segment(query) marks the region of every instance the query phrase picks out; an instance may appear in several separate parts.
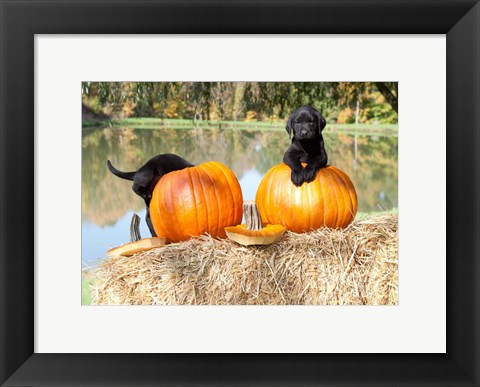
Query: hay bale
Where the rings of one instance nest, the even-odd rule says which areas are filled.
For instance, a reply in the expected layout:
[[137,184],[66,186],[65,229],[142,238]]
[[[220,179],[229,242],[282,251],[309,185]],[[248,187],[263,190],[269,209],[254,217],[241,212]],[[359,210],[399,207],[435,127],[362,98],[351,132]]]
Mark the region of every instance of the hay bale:
[[180,243],[171,244],[129,257],[111,257],[101,263],[93,273],[95,279],[92,291],[92,304],[157,304],[180,305],[186,304],[233,305],[245,304],[268,305],[288,304],[329,305],[393,305],[398,303],[398,215],[384,215],[353,223],[344,230],[321,229],[303,234],[287,232],[281,241],[269,246],[241,246],[230,240],[219,240],[204,236]]

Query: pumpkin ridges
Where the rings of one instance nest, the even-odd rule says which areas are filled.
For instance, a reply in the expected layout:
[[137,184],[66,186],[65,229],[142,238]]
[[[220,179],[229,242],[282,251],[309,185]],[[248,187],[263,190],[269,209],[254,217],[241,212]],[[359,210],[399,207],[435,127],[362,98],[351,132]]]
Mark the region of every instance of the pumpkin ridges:
[[[175,179],[177,170],[173,172],[175,173],[169,176],[169,188],[165,187],[166,191],[163,197],[168,198],[169,218],[171,218],[173,223],[181,224],[182,219],[179,219],[176,211],[175,198],[180,195],[177,191],[179,190],[179,182]],[[172,233],[173,238],[178,238],[178,237],[175,231],[177,229],[175,228],[168,227],[169,232]],[[173,234],[172,232],[173,229]]]
[[[306,202],[309,203],[309,207],[313,206],[312,205],[310,195],[310,187],[306,187],[309,189],[306,189]],[[311,220],[312,212],[313,211],[309,211],[307,207],[307,212],[306,210],[308,221],[308,225],[311,225],[312,223],[312,218]],[[312,200],[313,202],[313,197]],[[305,214],[305,211],[304,212]]]
[[316,178],[312,182],[308,183],[308,198],[309,208],[307,209],[308,215],[308,228],[313,229],[318,228],[322,223],[318,214],[313,211],[310,211],[310,208],[315,208],[318,210],[323,203],[321,203],[321,197],[315,194],[316,190],[318,190],[318,179]]
[[353,205],[353,216],[355,216],[357,212],[358,208],[358,199],[352,181],[351,184],[351,188],[349,191],[352,199]]
[[[219,224],[221,221],[220,217],[221,211],[220,205],[218,201],[219,196],[216,189],[215,185],[210,175],[212,172],[210,168],[210,163],[205,163],[199,166],[204,174],[206,178],[208,178],[210,182],[213,189],[215,200],[214,202],[216,207],[214,211],[213,204],[207,207],[207,216],[210,233],[215,233],[215,235],[219,235]],[[202,189],[205,193],[205,189],[202,181]],[[214,170],[215,175],[218,176],[218,172]],[[215,231],[211,228],[214,227]]]
[[321,181],[323,174],[324,176],[324,172],[325,171],[321,170],[317,172],[321,174],[318,180],[317,178],[318,185],[318,189],[320,193],[320,195],[319,195],[322,199],[322,209],[323,217],[322,215],[323,221],[322,219],[322,224],[326,224],[325,217],[327,213],[327,206],[324,193],[323,192],[323,185]]
[[[185,208],[185,202],[186,196],[191,202],[192,198],[191,196],[192,192],[190,185],[191,184],[190,175],[191,171],[188,171],[187,173],[183,175],[184,177],[184,183],[182,184],[186,184],[188,185],[188,189],[183,188],[182,192],[177,194],[177,196],[181,202],[182,203],[181,208]],[[177,219],[177,223],[181,225],[184,220],[184,216],[183,215],[181,219]],[[191,221],[189,224],[190,229],[191,228],[195,228],[195,226]],[[178,240],[179,236],[177,232],[174,238]],[[172,180],[175,175],[171,176]],[[196,211],[196,206],[195,209]]]
[[335,228],[347,226],[354,218],[351,213],[356,211],[356,194],[352,183],[342,171],[332,166],[328,166],[319,170],[314,181],[304,184],[300,187],[296,187],[291,181],[291,169],[283,163],[271,168],[262,180],[257,191],[256,200],[262,219],[266,223],[279,223],[287,226],[290,231],[301,232],[324,226]]
[[334,181],[333,181],[331,172],[325,167],[326,178],[328,179],[328,187],[327,191],[330,198],[330,200],[327,200],[329,215],[329,220],[326,224],[327,227],[335,228],[337,223],[338,215],[338,199]]
[[[169,176],[164,175],[157,184],[154,191],[154,193],[157,188],[159,193],[156,195],[152,195],[154,196],[156,208],[160,208],[160,206],[165,206],[164,201],[165,203],[165,188],[169,183]],[[163,217],[153,217],[152,222],[156,231],[157,235],[169,239],[171,236],[166,225]],[[159,229],[157,232],[157,226]],[[155,206],[154,209],[155,212]]]
[[[267,217],[267,219],[271,219],[272,218],[271,209],[276,207],[277,203],[273,203],[273,206],[271,202],[273,199],[271,194],[267,194],[267,200],[266,207],[268,212]],[[273,181],[272,174],[269,175],[268,187],[267,192],[272,192],[271,187]],[[265,222],[268,223],[268,222],[269,221]]]
[[[195,218],[196,228],[197,234],[201,228],[199,224],[199,219],[205,220],[204,219],[204,217],[198,215],[198,208],[197,204],[199,201],[197,197],[197,195],[195,191],[195,186],[193,174],[194,169],[193,168],[189,169],[187,174],[188,180],[188,185],[191,199],[195,205],[189,207],[192,207],[192,213],[195,212],[195,216],[191,216]],[[189,219],[188,221],[190,222],[193,220]],[[184,201],[182,205],[185,205]]]
[[[168,192],[166,189],[167,186],[170,187],[170,177],[166,175],[164,175],[165,179],[161,187],[160,192],[161,194],[158,199],[159,205],[160,206],[167,207],[168,209],[167,202],[167,201],[165,193],[166,191]],[[165,223],[165,219],[162,217],[163,222],[165,227],[164,228],[160,234],[164,234],[168,240],[171,236],[171,235],[168,230],[168,228]]]
[[199,218],[204,220],[203,223],[202,229],[207,231],[208,233],[213,234],[212,229],[212,225],[213,223],[212,218],[216,218],[215,217],[210,201],[207,201],[207,196],[209,196],[209,193],[205,191],[203,179],[203,171],[206,175],[201,166],[197,166],[199,167],[192,171],[192,175],[195,174],[195,187],[198,187],[198,193],[197,205],[195,206],[197,213],[200,207],[200,216],[197,216],[197,221]]
[[347,189],[343,190],[342,189],[343,195],[346,198],[344,202],[345,204],[345,215],[343,219],[343,222],[341,227],[345,227],[348,226],[353,219],[352,218],[351,209],[353,205],[352,203],[352,199],[350,196],[350,192],[348,189],[348,185],[347,181],[344,179],[342,175],[338,169],[336,169],[335,172],[337,175],[341,185],[345,187],[347,187]]
[[343,223],[341,227],[345,227],[353,221],[355,217],[357,210],[357,197],[355,189],[353,184],[349,176],[337,168],[336,167],[335,172],[339,177],[345,187],[344,191],[344,195],[349,198],[350,205],[346,207],[345,214],[346,212],[346,218]]
[[[168,183],[169,181],[168,188],[167,190],[167,186],[165,186],[164,195],[166,206],[168,208],[168,212],[167,214],[169,219],[173,219],[171,220],[175,223],[179,222],[178,221],[176,217],[174,205],[174,190],[176,190],[176,187],[174,183],[173,179],[170,178],[173,176],[169,176]],[[166,229],[171,233],[173,229],[169,228]],[[175,234],[171,236],[175,237]]]
[[[269,220],[271,215],[270,214],[269,208],[271,207],[270,202],[270,195],[267,193],[269,192],[265,187],[263,190],[263,196],[264,194],[266,199],[266,203],[262,202],[257,204],[257,208],[260,204],[262,206],[262,210],[261,211],[259,206],[259,210],[261,214],[263,224],[264,223],[268,223],[268,219]],[[270,170],[266,175],[266,180],[268,185],[271,183],[270,178]]]
[[[229,168],[224,168],[222,164],[218,162],[214,162],[215,167],[220,171],[225,178],[229,189],[228,190],[232,199],[233,212],[232,211],[233,218],[228,219],[232,219],[231,224],[237,224],[241,222],[243,214],[242,203],[243,205],[243,196],[240,184],[237,178],[233,172]],[[223,236],[226,237],[225,231],[223,227],[220,227]],[[221,204],[219,208],[222,208]]]
[[347,225],[353,221],[357,211],[356,197],[356,193],[353,184],[348,176],[340,170],[336,169],[336,172],[340,177],[343,183],[347,189],[345,193],[348,197],[350,202],[350,207],[349,205],[347,213],[348,217],[345,224]]
[[318,208],[322,209],[318,217],[319,221],[317,228],[325,224],[325,215],[326,211],[325,206],[325,201],[322,189],[322,185],[320,181],[324,172],[321,168],[318,172],[317,178],[314,182],[319,193],[318,198],[319,196],[319,201],[320,203],[318,207]]
[[[343,203],[342,215],[339,220],[339,224],[338,227],[343,227],[343,226],[348,220],[350,216],[348,209],[351,205],[350,196],[347,190],[343,190],[341,189],[340,191],[342,195],[343,199],[342,201]],[[343,186],[345,187],[345,181],[343,180],[341,175],[336,168],[333,168],[332,171],[338,186],[340,187]]]
[[[231,205],[227,205],[229,213],[229,218],[233,217],[235,219],[235,223],[238,223],[242,220],[238,218],[241,216],[241,211],[238,215],[237,210],[239,207],[235,205],[236,203],[236,199],[234,195],[234,191],[231,186],[234,182],[231,180],[232,176],[227,176],[226,171],[222,168],[220,168],[218,164],[214,163],[213,166],[222,174],[226,181],[229,188],[230,195],[231,201]],[[235,192],[242,192],[237,179],[235,186]],[[240,203],[243,203],[243,197],[240,198]],[[238,185],[239,190],[240,191],[236,190]],[[233,211],[231,210],[233,206]]]
[[[350,209],[354,206],[353,205],[351,198],[350,192],[347,188],[347,190],[341,190],[341,192],[344,198],[344,202],[345,204],[348,200],[349,205],[345,205],[344,208],[344,215],[341,222],[340,227],[344,227],[344,226],[349,224],[352,219],[352,217],[351,219],[352,214]],[[333,171],[337,178],[337,181],[340,180],[341,184],[346,187],[348,188],[349,184],[348,183],[344,178],[345,174],[343,174],[336,168],[334,168]]]
[[[269,198],[270,201],[273,202],[273,206],[269,204],[267,206],[270,210],[270,218],[272,219],[279,214],[283,222],[291,216],[291,212],[285,211],[284,197],[278,197],[274,195],[275,188],[272,188],[276,180],[275,178],[278,173],[277,171],[270,176],[270,183],[267,188],[270,193]],[[291,187],[287,187],[283,186],[281,190],[286,189],[287,191],[291,191]],[[279,173],[282,173],[281,169]],[[268,223],[273,223],[269,221]]]
[[[178,215],[176,209],[177,211],[175,204],[175,198],[176,198],[181,195],[177,192],[180,188],[179,187],[178,181],[173,179],[175,177],[175,173],[176,171],[175,170],[173,176],[169,176],[170,186],[169,190],[165,193],[168,193],[169,207],[171,211],[171,214],[169,218],[171,217],[173,223],[181,224],[182,220]],[[169,232],[170,231],[175,229],[169,228]],[[172,236],[176,237],[176,235]]]
[[261,219],[262,223],[266,223],[263,214],[262,216],[262,211],[259,206],[260,204],[258,200],[256,199],[262,194],[263,190],[263,187],[259,185],[257,189],[257,191],[255,197],[255,202],[260,213],[261,217]]
[[[217,176],[223,176],[228,187],[228,191],[230,194],[231,203],[225,203],[224,207],[227,207],[228,210],[227,219],[234,219],[234,223],[240,223],[242,219],[241,217],[242,213],[241,211],[237,213],[237,209],[240,208],[236,202],[239,198],[239,203],[243,203],[243,197],[237,198],[235,193],[239,192],[241,195],[241,189],[237,179],[233,180],[234,174],[230,170],[224,170],[221,166],[222,164],[215,162],[210,163],[206,163],[208,168],[215,170]],[[224,228],[219,228],[218,232],[223,236],[226,236]],[[232,189],[232,185],[235,185],[234,189]],[[223,212],[224,208],[221,209]],[[226,174],[229,171],[228,175]]]
[[293,202],[292,213],[292,217],[297,217],[300,219],[300,223],[299,228],[303,229],[307,226],[305,222],[304,213],[304,208],[307,206],[303,206],[302,199],[304,192],[309,189],[305,184],[300,187],[295,187],[297,186],[292,187],[293,194],[292,197]]
[[[277,223],[282,224],[290,215],[290,213],[286,211],[279,211],[282,207],[285,208],[283,201],[284,198],[280,197],[276,197],[273,193],[272,185],[274,184],[275,180],[275,174],[282,173],[282,167],[279,167],[280,172],[276,171],[270,175],[270,180],[268,185],[266,189],[271,194],[268,194],[267,209],[269,210],[269,220],[265,223],[271,223],[270,219],[274,219],[279,213],[281,221]],[[286,187],[284,185],[279,189],[284,190],[290,190],[290,187]],[[274,214],[274,208],[277,211]]]
[[326,190],[325,191],[328,198],[328,200],[325,200],[327,206],[326,217],[327,218],[325,223],[327,227],[331,227],[333,221],[332,216],[333,218],[332,212],[331,210],[333,206],[332,205],[334,198],[332,191],[332,187],[328,172],[325,169],[325,172],[324,177]]
[[[284,181],[284,185],[287,185],[287,188],[290,193],[289,197],[288,198],[288,204],[289,212],[285,212],[286,217],[287,217],[289,222],[295,222],[295,216],[297,215],[295,209],[295,190],[296,186],[292,184],[290,184],[291,180],[291,172],[290,167],[286,166],[288,171],[289,171],[290,176]],[[282,204],[283,204],[285,199],[283,197]],[[282,212],[285,210],[279,210]]]
[[[282,205],[279,209],[280,213],[286,215],[283,217],[283,221],[290,221],[294,220],[295,216],[295,203],[296,205],[295,196],[295,191],[296,187],[292,184],[290,184],[291,179],[291,172],[290,167],[285,165],[284,169],[290,174],[284,181],[284,186],[286,186],[286,190],[290,193],[288,197],[288,206],[289,212],[286,211],[282,208],[285,202],[285,197],[281,198]],[[271,181],[275,181],[275,176],[273,176]]]
[[165,236],[169,242],[177,242],[208,232],[214,237],[226,237],[224,226],[240,223],[241,219],[233,219],[234,214],[242,214],[241,188],[235,175],[224,165],[213,161],[205,167],[190,167],[164,175],[160,180],[163,184],[158,184],[155,188],[151,203],[151,214],[152,222],[158,235]]
[[[301,219],[304,219],[304,223],[303,228],[310,230],[312,229],[311,224],[311,212],[307,206],[303,206],[303,202],[301,207],[303,215]],[[306,202],[310,204],[308,205],[311,206],[310,198],[310,194],[311,188],[310,183],[304,183],[301,188],[306,187],[304,188],[305,194],[302,194],[307,198]]]
[[[342,193],[344,197],[344,215],[341,226],[339,227],[343,227],[349,224],[351,220],[351,215],[350,210],[352,207],[351,198],[348,189],[344,189],[343,188]],[[347,182],[344,180],[342,175],[338,169],[335,169],[335,173],[340,186],[347,187]]]
[[[277,170],[272,170],[272,172],[269,176],[269,183],[265,189],[267,193],[267,201],[266,206],[268,213],[268,219],[263,223],[272,223],[270,220],[275,218],[274,209],[280,209],[276,212],[280,214],[279,218],[281,220],[277,223],[283,224],[290,215],[287,211],[288,206],[287,208],[284,204],[284,198],[278,198],[274,196],[274,190],[272,189],[272,185],[275,179],[275,174],[283,173],[282,171],[283,165],[277,168],[279,171],[278,173]],[[289,192],[291,187],[286,187],[283,183],[279,189],[283,192]]]
[[[153,209],[158,208],[158,203],[157,205],[159,195],[156,195],[152,193],[152,198],[150,204],[150,210],[152,211]],[[157,225],[156,227],[157,219],[157,218],[153,219],[152,220],[151,218],[154,229],[156,229],[160,230],[160,229]],[[157,191],[155,190],[160,190],[160,185],[161,178],[154,188],[153,192]],[[159,222],[161,218],[159,216],[158,220]],[[164,236],[159,236],[162,237],[166,237]]]
[[[240,184],[238,180],[232,171],[230,171],[229,176],[228,182],[230,187],[234,186],[234,189],[230,189],[232,193],[237,193],[236,197],[234,199],[234,214],[235,220],[239,219],[237,223],[241,222],[241,220],[243,216],[242,206],[243,202],[243,195]],[[238,202],[239,205],[237,205],[237,200]]]
[[341,189],[336,179],[334,171],[331,167],[329,173],[329,179],[331,183],[332,190],[334,193],[336,204],[337,210],[335,213],[335,220],[332,225],[333,226],[330,227],[335,228],[339,227],[340,222],[343,215],[343,201],[339,199],[340,192],[339,192]]
[[237,178],[233,172],[229,169],[222,169],[221,170],[223,174],[227,177],[227,181],[229,185],[231,194],[232,192],[234,211],[234,219],[233,224],[237,224],[241,222],[243,215],[243,195],[241,187],[239,182]]
[[345,174],[344,175],[345,180],[348,184],[348,190],[352,203],[352,221],[355,216],[357,212],[358,206],[358,201],[357,196],[354,185],[349,176]]
[[[222,222],[222,218],[230,218],[231,214],[229,213],[224,214],[224,208],[220,208],[222,207],[219,201],[219,193],[217,189],[218,187],[213,184],[212,176],[205,171],[206,176],[208,176],[213,189],[213,194],[215,198],[211,206],[212,212],[214,214],[214,218],[211,220],[215,223],[212,224],[215,230],[214,232],[218,235],[221,233],[223,236],[223,226],[221,231],[220,228],[220,223]],[[228,187],[229,195],[225,198],[224,207],[230,207],[232,204],[228,201],[231,199],[232,195],[230,191],[230,187]],[[215,171],[215,179],[219,179],[221,175],[216,169],[216,168],[211,165],[208,166]],[[222,189],[226,189],[223,186]]]

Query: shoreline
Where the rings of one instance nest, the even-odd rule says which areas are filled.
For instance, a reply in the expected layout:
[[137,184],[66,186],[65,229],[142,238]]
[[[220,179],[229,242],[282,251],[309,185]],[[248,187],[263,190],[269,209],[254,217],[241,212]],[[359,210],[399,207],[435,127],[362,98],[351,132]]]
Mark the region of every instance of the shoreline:
[[[274,131],[279,130],[285,130],[285,122],[237,121],[198,121],[182,119],[140,118],[128,118],[126,119],[96,120],[82,120],[82,129],[96,129],[104,127],[109,127],[115,129],[121,129],[127,127],[137,129],[157,129],[161,128],[176,129],[221,129],[244,130],[270,130]],[[398,124],[327,124],[324,133],[335,133],[375,135],[387,135],[394,136],[398,135]]]

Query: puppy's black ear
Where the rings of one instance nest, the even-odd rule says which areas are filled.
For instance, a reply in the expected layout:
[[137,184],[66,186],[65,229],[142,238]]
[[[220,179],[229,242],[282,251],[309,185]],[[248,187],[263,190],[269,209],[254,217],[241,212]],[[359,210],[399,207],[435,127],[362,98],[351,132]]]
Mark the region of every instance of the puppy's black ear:
[[294,133],[293,126],[293,115],[289,117],[286,124],[286,130],[288,133],[290,139],[292,136],[292,130]]
[[318,124],[320,132],[323,130],[326,125],[326,121],[324,117],[318,111]]

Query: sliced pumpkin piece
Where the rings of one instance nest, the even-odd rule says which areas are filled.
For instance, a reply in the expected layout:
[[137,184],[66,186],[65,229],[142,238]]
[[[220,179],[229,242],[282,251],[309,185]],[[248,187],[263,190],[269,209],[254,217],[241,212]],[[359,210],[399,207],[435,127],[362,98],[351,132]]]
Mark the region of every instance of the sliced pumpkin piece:
[[266,245],[271,244],[277,241],[282,237],[286,230],[285,226],[279,225],[267,225],[260,230],[248,230],[246,224],[243,224],[235,226],[225,228],[226,233],[229,238],[240,244],[245,245]]
[[164,246],[166,242],[165,238],[155,237],[145,238],[133,242],[127,243],[111,249],[107,250],[107,256],[129,256],[158,247]]
[[267,224],[264,228],[262,225],[261,218],[255,203],[254,201],[245,201],[243,204],[243,208],[246,224],[242,224],[235,226],[226,227],[225,230],[227,237],[238,243],[246,246],[251,245],[266,245],[271,244],[279,240],[284,234],[286,230],[286,227],[282,225],[275,225]]

